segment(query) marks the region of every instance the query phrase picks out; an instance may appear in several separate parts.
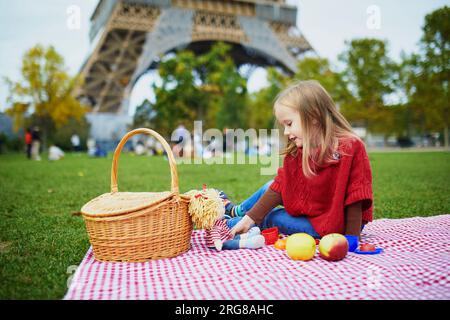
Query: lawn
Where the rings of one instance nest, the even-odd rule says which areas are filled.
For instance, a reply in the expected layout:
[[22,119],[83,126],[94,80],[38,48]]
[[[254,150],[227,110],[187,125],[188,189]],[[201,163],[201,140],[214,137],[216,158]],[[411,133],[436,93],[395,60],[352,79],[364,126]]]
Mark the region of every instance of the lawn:
[[[88,248],[89,244],[82,217],[71,215],[79,210],[84,203],[98,195],[109,191],[111,155],[106,159],[90,159],[83,154],[68,154],[63,161],[52,163],[45,160],[38,162],[27,161],[22,155],[0,155],[0,299],[61,299],[66,291],[68,278],[73,274],[74,266],[79,264]],[[375,204],[375,218],[398,218],[444,214],[450,213],[450,152],[411,153],[369,153],[373,172]],[[202,184],[222,189],[236,202],[242,201],[260,186],[274,176],[260,176],[260,165],[203,165],[178,165],[180,188],[182,192],[195,188],[200,188]],[[158,191],[169,190],[170,178],[168,163],[163,157],[139,157],[124,153],[121,157],[119,173],[119,191]]]

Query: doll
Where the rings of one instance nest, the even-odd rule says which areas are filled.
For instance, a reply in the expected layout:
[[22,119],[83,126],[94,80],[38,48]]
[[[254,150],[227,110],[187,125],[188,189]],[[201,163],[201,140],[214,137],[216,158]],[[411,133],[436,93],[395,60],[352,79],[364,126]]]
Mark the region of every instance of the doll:
[[223,249],[233,250],[242,248],[253,249],[261,248],[265,243],[265,238],[260,234],[260,230],[257,226],[252,228],[246,233],[233,236],[225,218],[224,217],[225,209],[222,199],[216,189],[207,189],[203,184],[203,191],[192,190],[185,194],[191,197],[188,210],[194,224],[199,229],[204,229],[206,246],[210,248],[214,248],[219,251]]

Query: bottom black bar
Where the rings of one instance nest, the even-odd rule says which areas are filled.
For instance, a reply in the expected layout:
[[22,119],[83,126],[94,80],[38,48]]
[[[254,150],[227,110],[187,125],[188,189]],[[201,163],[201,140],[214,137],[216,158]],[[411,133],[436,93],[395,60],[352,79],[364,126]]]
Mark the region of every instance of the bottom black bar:
[[310,316],[315,318],[332,317],[352,317],[369,316],[374,317],[379,316],[383,320],[390,311],[399,312],[403,316],[410,314],[417,316],[422,312],[427,315],[432,309],[435,314],[439,308],[448,309],[448,301],[315,301],[287,301],[271,300],[257,301],[253,300],[231,301],[148,301],[19,301],[11,301],[3,300],[1,306],[4,313],[10,307],[16,316],[23,312],[28,314],[31,310],[34,317],[41,313],[47,318],[55,315],[59,319],[67,317],[84,319],[88,316],[98,313],[103,319],[108,316],[132,318],[139,314],[139,319],[246,319],[250,318],[287,320],[294,319],[306,319]]

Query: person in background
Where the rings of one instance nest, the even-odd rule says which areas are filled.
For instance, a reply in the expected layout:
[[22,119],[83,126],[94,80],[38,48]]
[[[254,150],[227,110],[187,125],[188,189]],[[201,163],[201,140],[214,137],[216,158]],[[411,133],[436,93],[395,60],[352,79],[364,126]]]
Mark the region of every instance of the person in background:
[[33,160],[41,161],[40,154],[40,145],[41,141],[40,134],[40,130],[37,126],[33,128],[32,135],[32,140],[31,155]]
[[195,133],[194,136],[194,157],[201,158],[202,158],[203,153],[203,149],[202,138],[200,134],[199,133]]
[[145,141],[145,148],[147,155],[152,156],[156,154],[155,145],[156,141],[154,137],[149,136]]
[[185,149],[189,148],[190,138],[190,134],[183,124],[179,124],[172,134],[171,139],[174,143],[172,147],[172,153],[173,151],[175,157],[183,157],[186,150]]
[[96,145],[96,149],[94,155],[94,157],[107,157],[107,153],[97,142]]
[[107,157],[107,152],[98,144],[94,138],[90,137],[87,141],[88,156],[91,157]]
[[87,150],[88,156],[94,157],[96,150],[96,142],[91,136],[87,141]]
[[26,150],[27,158],[30,159],[31,159],[31,155],[32,141],[32,133],[31,128],[27,128],[25,134],[25,138]]
[[164,155],[165,152],[163,147],[161,143],[158,140],[155,145],[156,156],[157,155]]
[[49,153],[48,158],[50,161],[55,161],[59,160],[63,158],[65,154],[60,148],[53,144],[52,144],[49,149]]
[[136,144],[134,148],[134,153],[137,155],[143,155],[145,152],[145,148],[144,144],[140,139]]
[[73,151],[76,152],[80,151],[80,139],[78,135],[77,134],[73,134],[71,138],[71,142],[73,147]]

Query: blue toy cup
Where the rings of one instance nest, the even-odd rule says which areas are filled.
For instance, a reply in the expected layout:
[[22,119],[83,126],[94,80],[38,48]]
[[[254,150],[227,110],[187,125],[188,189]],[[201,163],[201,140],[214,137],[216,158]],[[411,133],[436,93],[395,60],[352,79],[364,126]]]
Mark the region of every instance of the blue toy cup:
[[354,235],[345,235],[346,238],[349,244],[349,252],[354,252],[358,247],[359,241],[359,237]]

